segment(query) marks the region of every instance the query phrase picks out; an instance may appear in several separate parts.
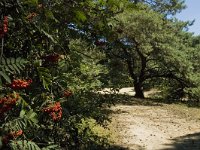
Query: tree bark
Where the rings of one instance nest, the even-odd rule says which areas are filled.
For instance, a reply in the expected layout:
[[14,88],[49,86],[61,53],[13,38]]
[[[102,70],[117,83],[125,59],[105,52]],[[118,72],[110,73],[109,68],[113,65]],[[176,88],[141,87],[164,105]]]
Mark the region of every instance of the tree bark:
[[[134,73],[134,61],[132,57],[126,60],[126,61],[128,68],[128,69],[130,76],[133,80],[134,88],[135,92],[135,96],[136,98],[140,98],[142,99],[144,98],[143,87],[142,89],[142,84],[144,80],[144,73],[145,75],[144,71],[146,67],[146,59],[139,51],[139,55],[141,58],[141,69],[139,77]],[[127,53],[126,49],[123,49],[125,54],[126,54],[127,58],[129,56],[128,51]]]
[[142,85],[140,82],[136,82],[136,80],[134,83],[135,95],[134,97],[138,98],[142,98],[143,100],[144,96]]

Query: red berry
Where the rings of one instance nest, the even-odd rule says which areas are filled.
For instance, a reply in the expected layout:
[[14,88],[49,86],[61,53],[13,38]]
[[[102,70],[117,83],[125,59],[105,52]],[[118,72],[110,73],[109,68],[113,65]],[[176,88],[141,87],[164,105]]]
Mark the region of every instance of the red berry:
[[8,16],[4,16],[3,25],[3,32],[6,33],[8,32]]
[[13,80],[10,86],[12,89],[17,90],[27,88],[32,82],[31,78],[30,80],[26,80],[16,79],[14,80]]
[[55,102],[57,103],[51,104],[47,107],[42,110],[47,113],[48,113],[50,117],[51,117],[53,121],[59,121],[61,119],[62,115],[62,108],[60,104],[60,102]]

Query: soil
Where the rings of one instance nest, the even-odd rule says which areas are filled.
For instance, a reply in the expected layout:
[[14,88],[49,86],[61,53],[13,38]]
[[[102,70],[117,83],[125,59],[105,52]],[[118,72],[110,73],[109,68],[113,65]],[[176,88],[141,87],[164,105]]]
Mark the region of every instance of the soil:
[[[116,145],[122,149],[131,150],[200,150],[200,110],[197,108],[188,107],[184,105],[180,104],[169,104],[156,102],[149,99],[144,100],[138,99],[132,99],[130,104],[129,102],[125,103],[117,104],[111,108],[112,112],[113,110],[111,127],[115,132],[114,137]],[[132,95],[135,93],[128,88],[126,89],[121,89],[120,92],[124,94],[124,93]],[[150,94],[154,93],[156,91],[145,93],[146,97]]]

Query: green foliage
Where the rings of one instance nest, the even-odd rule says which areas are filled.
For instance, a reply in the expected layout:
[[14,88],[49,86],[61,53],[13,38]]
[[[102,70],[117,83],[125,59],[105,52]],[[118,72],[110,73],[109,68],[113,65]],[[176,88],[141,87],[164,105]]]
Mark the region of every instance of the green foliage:
[[3,123],[3,128],[6,130],[12,130],[14,131],[23,130],[27,128],[27,126],[32,126],[39,127],[38,123],[37,114],[31,110],[27,112],[24,111],[26,110],[21,110],[20,113],[19,117],[9,121],[4,124]]
[[[1,58],[0,67],[0,84],[1,82],[2,84],[1,78],[2,80],[2,76],[8,83],[11,83],[11,80],[9,76],[12,75],[16,74],[20,74],[23,69],[24,69],[26,64],[27,64],[27,61],[26,60],[19,57],[18,58],[14,59],[16,58]],[[1,87],[1,84],[0,85]]]
[[[105,54],[101,52],[99,52],[88,44],[87,42],[80,39],[79,40],[75,40],[71,41],[70,42],[69,46],[72,51],[70,57],[71,58],[70,62],[69,71],[66,75],[68,80],[72,81],[73,79],[73,84],[69,83],[69,87],[73,89],[80,90],[97,90],[103,86],[103,84],[100,79],[102,75],[106,75],[108,72],[106,67],[98,63],[101,59],[105,58]],[[76,76],[73,75],[75,74]]]
[[50,71],[49,72],[48,68],[40,67],[37,68],[39,78],[42,83],[42,84],[44,88],[45,89],[49,90],[49,86],[50,86],[52,81],[52,77]]
[[[87,149],[91,146],[100,145],[104,145],[104,140],[92,131],[93,126],[87,125],[82,120],[94,119],[99,124],[104,124],[108,117],[102,114],[101,108],[105,99],[94,94],[96,89],[100,89],[103,85],[100,79],[100,74],[106,73],[106,68],[97,63],[106,56],[93,46],[93,41],[88,37],[90,30],[87,23],[92,22],[98,13],[102,8],[94,9],[97,5],[94,1],[78,2],[72,1],[70,4],[63,0],[54,2],[29,0],[12,3],[5,1],[6,5],[0,4],[4,11],[1,15],[9,15],[9,32],[3,37],[4,43],[2,46],[2,56],[0,66],[0,75],[2,79],[2,87],[0,90],[2,100],[7,99],[13,92],[20,96],[15,99],[13,98],[8,108],[4,104],[0,106],[1,111],[1,140],[3,149],[42,149],[46,150],[55,149],[75,149],[79,147],[83,149]],[[12,84],[15,79],[18,79],[17,88],[12,88]],[[87,11],[83,8],[91,6],[91,11]],[[105,22],[100,19],[103,29]],[[74,28],[70,28],[70,24],[74,24]],[[86,35],[83,34],[83,28],[85,31]],[[17,58],[10,58],[15,55]],[[10,10],[10,6],[15,9]],[[105,16],[100,17],[105,19]]]
[[57,145],[50,145],[46,147],[42,148],[41,148],[35,143],[31,141],[23,140],[21,141],[12,141],[10,144],[11,150],[20,150],[24,149],[33,150],[52,150],[59,149],[61,148]]
[[[186,38],[190,40],[188,33],[187,37],[182,30],[188,25],[188,22],[183,23],[176,20],[168,19],[163,14],[153,10],[150,6],[138,2],[137,6],[139,10],[135,9],[127,9],[122,13],[120,13],[113,18],[110,23],[115,34],[114,38],[108,40],[112,44],[109,50],[106,51],[108,55],[116,59],[118,59],[125,64],[126,71],[130,76],[132,78],[136,93],[135,97],[136,96],[142,98],[144,97],[143,91],[143,87],[147,87],[149,82],[157,80],[162,84],[162,79],[168,79],[175,83],[177,86],[172,85],[174,84],[168,84],[168,86],[185,89],[191,85],[191,83],[187,77],[193,70],[193,62],[188,58],[191,48]],[[173,95],[177,96],[177,93]]]
[[[9,25],[6,33],[3,32],[0,38],[2,44],[0,54],[0,114],[0,136],[1,148],[6,149],[39,149],[43,150],[54,149],[92,149],[98,149],[102,146],[106,146],[108,141],[104,137],[100,137],[97,132],[92,131],[95,125],[100,125],[104,127],[109,119],[109,111],[103,108],[108,106],[116,99],[115,95],[99,94],[97,91],[105,87],[121,87],[130,83],[131,78],[134,82],[134,86],[138,85],[141,89],[145,84],[148,86],[156,80],[157,84],[165,83],[162,81],[169,78],[171,83],[165,85],[172,86],[178,89],[181,87],[183,91],[187,93],[189,97],[199,98],[199,70],[198,66],[199,54],[199,37],[194,38],[191,34],[185,34],[181,31],[188,25],[188,22],[181,22],[171,19],[167,19],[166,14],[173,14],[183,8],[181,1],[152,1],[148,4],[143,1],[137,4],[126,0],[121,1],[107,0],[66,1],[62,0],[54,1],[25,0],[12,2],[5,0],[0,3],[0,12],[1,18],[8,16]],[[192,52],[193,55],[188,55]]]
[[37,144],[31,141],[27,141],[26,140],[22,141],[14,141],[10,143],[10,146],[12,150],[19,150],[24,149],[37,150],[41,150]]

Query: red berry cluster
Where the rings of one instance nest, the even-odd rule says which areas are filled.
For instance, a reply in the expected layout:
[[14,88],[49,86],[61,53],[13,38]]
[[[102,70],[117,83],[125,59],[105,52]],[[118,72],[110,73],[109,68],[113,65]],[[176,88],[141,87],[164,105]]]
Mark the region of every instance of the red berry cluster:
[[3,23],[3,25],[0,25],[0,38],[4,37],[5,33],[9,32],[8,31],[8,16],[4,16]]
[[20,136],[24,133],[23,132],[22,130],[17,130],[19,131],[10,132],[8,135],[4,136],[2,140],[4,144],[7,144],[10,140],[15,139],[19,136]]
[[23,132],[22,130],[18,130],[18,131],[11,132],[9,135],[14,138],[16,138],[24,133]]
[[11,94],[5,97],[1,98],[0,99],[0,114],[2,117],[4,113],[12,109],[12,108],[16,103],[19,99],[19,94],[18,93],[16,94]]
[[10,86],[12,89],[17,90],[24,89],[28,87],[32,82],[31,78],[30,80],[14,79],[16,80],[13,80]]
[[43,56],[43,58],[45,61],[46,62],[51,62],[55,63],[58,62],[59,58],[60,60],[60,55],[58,54],[48,54],[50,55]]
[[61,119],[62,115],[62,108],[60,104],[60,102],[55,102],[57,103],[51,104],[47,107],[43,109],[43,112],[45,112],[49,114],[53,121],[59,121]]
[[68,97],[72,95],[73,94],[72,91],[68,90],[65,90],[63,93],[63,97]]
[[4,16],[3,26],[4,24],[3,29],[4,33],[7,33],[8,31],[8,16]]

